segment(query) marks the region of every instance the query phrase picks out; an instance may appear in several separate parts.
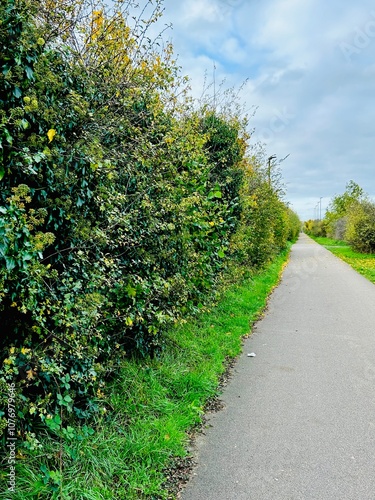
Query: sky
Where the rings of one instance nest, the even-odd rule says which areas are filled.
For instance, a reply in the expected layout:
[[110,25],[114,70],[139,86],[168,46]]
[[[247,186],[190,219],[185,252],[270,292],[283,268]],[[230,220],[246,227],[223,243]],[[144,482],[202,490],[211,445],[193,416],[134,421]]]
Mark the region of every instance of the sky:
[[189,76],[193,96],[201,96],[205,83],[215,81],[215,89],[223,82],[225,87],[239,88],[244,84],[239,96],[243,108],[250,116],[249,129],[252,133],[251,142],[265,144],[267,156],[276,155],[277,159],[288,158],[280,164],[287,193],[286,199],[302,220],[320,217],[320,202],[322,217],[332,197],[343,193],[348,182],[352,180],[359,184],[370,197],[375,197],[375,177],[372,172],[375,161],[375,3],[370,0],[222,0],[164,0],[164,14],[157,26],[171,23],[173,27],[162,36],[172,42],[183,74]]

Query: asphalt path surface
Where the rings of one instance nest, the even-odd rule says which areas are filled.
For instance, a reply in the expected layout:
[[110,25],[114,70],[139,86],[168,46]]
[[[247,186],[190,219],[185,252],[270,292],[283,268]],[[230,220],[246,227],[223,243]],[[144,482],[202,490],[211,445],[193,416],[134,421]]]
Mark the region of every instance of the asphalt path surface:
[[[290,261],[284,272],[280,285],[275,289],[264,317],[256,326],[251,337],[245,341],[243,354],[237,362],[230,382],[223,392],[224,409],[209,416],[209,425],[195,442],[196,467],[188,484],[180,497],[185,500],[375,500],[375,286],[304,234],[292,248]],[[257,357],[247,357],[253,351]]]

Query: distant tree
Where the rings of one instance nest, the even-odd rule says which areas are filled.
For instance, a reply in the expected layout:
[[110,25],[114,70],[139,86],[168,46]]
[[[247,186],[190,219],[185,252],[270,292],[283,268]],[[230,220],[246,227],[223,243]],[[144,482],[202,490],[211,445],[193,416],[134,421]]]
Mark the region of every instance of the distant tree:
[[341,239],[345,235],[346,227],[346,218],[352,205],[365,198],[365,194],[363,190],[358,184],[352,180],[347,183],[345,192],[341,195],[336,195],[331,201],[326,212],[325,219],[324,219],[327,230],[327,235],[336,239]]
[[310,219],[310,220],[304,222],[304,232],[309,235],[312,236],[319,237],[326,236],[326,231],[325,222],[323,221],[314,220]]

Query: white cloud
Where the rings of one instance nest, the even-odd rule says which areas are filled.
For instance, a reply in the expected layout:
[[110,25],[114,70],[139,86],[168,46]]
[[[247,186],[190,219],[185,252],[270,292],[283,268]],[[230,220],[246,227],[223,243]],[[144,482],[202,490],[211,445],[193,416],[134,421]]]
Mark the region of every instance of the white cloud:
[[188,26],[193,24],[194,26],[197,22],[200,26],[204,22],[213,23],[222,20],[222,14],[220,9],[216,2],[209,0],[189,0],[182,3],[182,8],[181,10],[183,23]]
[[375,7],[372,0],[358,0],[354,3],[348,0],[251,0],[165,0],[166,19],[173,22],[172,40],[184,72],[191,76],[195,96],[201,94],[205,71],[209,80],[213,78],[213,67],[216,66],[215,77],[218,82],[225,78],[228,86],[239,85],[248,78],[248,83],[241,94],[245,109],[258,108],[249,126],[257,128],[254,139],[267,139],[267,151],[281,158],[290,152],[290,156],[282,165],[288,192],[287,197],[303,218],[310,217],[312,200],[322,197],[326,205],[331,196],[344,191],[346,183],[353,178],[371,195],[375,195],[375,178],[372,172],[375,153],[375,79],[374,51],[375,47]]
[[237,38],[233,37],[229,37],[223,41],[223,43],[220,48],[220,53],[227,61],[237,63],[244,63],[247,57],[247,52],[241,47],[240,42]]

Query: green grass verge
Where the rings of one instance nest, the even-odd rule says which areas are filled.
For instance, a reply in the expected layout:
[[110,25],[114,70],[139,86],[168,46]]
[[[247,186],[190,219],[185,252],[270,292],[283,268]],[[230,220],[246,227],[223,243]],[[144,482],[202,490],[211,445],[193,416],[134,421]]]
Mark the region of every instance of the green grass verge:
[[329,250],[337,256],[346,262],[358,272],[375,284],[375,254],[365,254],[356,252],[345,242],[323,237],[313,237],[314,240]]
[[193,320],[171,330],[167,338],[166,347],[160,358],[144,361],[129,360],[124,365],[117,379],[104,389],[104,400],[108,409],[90,428],[67,429],[60,442],[43,435],[36,436],[27,453],[17,458],[16,493],[10,495],[6,491],[6,476],[2,474],[0,498],[10,498],[20,500],[32,499],[113,500],[168,499],[175,498],[165,485],[167,469],[188,454],[189,434],[201,421],[205,405],[210,398],[218,394],[220,376],[225,372],[230,358],[234,358],[241,353],[243,337],[249,333],[252,325],[260,316],[266,305],[268,296],[277,283],[289,252],[289,248],[263,271],[226,290],[216,306]]

